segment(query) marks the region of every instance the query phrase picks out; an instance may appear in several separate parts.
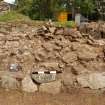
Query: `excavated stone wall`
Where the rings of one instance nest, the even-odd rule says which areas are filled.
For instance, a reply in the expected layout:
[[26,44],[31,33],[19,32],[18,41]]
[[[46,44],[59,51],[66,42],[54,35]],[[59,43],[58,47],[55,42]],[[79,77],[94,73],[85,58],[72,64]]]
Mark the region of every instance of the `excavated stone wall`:
[[[104,39],[96,40],[92,37],[92,33],[88,34],[82,31],[77,31],[77,29],[63,28],[58,28],[47,24],[39,27],[36,27],[32,25],[23,23],[6,23],[2,22],[4,23],[0,23],[0,71],[8,71],[9,69],[9,65],[12,64],[17,64],[21,65],[23,74],[24,73],[29,73],[33,71],[38,71],[42,70],[44,71],[48,70],[51,71],[55,70],[63,72],[61,76],[59,77],[62,82],[56,81],[58,82],[51,82],[51,88],[47,83],[41,85],[39,91],[50,91],[52,86],[56,89],[55,92],[58,93],[62,83],[63,87],[67,89],[68,89],[72,86],[79,86],[79,83],[82,87],[83,83],[84,82],[81,83],[82,80],[85,81],[84,76],[84,74],[88,74],[96,72],[101,73],[105,72],[105,43]],[[26,78],[30,78],[27,75],[22,83],[24,84],[28,82],[30,81],[30,85],[32,81]],[[25,87],[23,85],[23,90],[28,90],[25,88],[29,86],[25,85]],[[81,78],[77,76],[82,76],[83,74],[83,78]],[[85,85],[88,87],[91,85]],[[34,91],[38,89],[34,89],[33,91]],[[32,86],[33,88],[36,86]],[[57,84],[57,89],[56,87]]]
[[93,38],[98,39],[105,38],[105,22],[101,21],[97,22],[85,23],[81,24],[80,31],[87,34],[91,35]]

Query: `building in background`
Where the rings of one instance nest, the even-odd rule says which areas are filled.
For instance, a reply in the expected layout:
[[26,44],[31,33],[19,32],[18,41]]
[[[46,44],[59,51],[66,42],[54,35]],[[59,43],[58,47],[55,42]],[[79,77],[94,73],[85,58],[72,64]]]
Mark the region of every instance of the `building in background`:
[[4,2],[10,5],[10,10],[14,10],[16,7],[18,3],[18,0],[4,0]]
[[10,11],[10,5],[8,3],[1,1],[0,4],[0,15],[2,15],[7,12]]

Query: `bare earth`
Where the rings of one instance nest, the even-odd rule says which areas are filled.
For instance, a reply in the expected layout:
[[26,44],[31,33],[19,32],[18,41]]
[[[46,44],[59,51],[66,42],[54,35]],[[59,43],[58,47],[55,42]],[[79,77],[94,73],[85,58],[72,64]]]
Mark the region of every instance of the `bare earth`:
[[105,98],[104,100],[105,95],[104,93],[94,92],[94,93],[89,90],[85,90],[81,89],[83,90],[76,89],[71,90],[71,92],[66,93],[64,92],[60,94],[56,95],[53,96],[53,95],[41,93],[32,93],[32,94],[20,92],[21,91],[7,91],[0,89],[0,105],[105,105]]

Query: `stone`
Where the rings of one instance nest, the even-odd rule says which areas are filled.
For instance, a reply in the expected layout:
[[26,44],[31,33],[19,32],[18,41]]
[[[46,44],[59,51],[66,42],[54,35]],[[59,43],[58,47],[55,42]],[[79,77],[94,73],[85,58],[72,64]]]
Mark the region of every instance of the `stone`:
[[63,35],[64,33],[64,29],[62,28],[57,28],[55,31],[55,35]]
[[79,59],[82,60],[86,61],[90,61],[96,59],[97,55],[98,55],[97,50],[97,49],[93,47],[86,44],[83,44],[75,45],[75,43],[73,47],[75,47],[71,49],[75,49]]
[[24,73],[22,71],[16,72],[3,71],[0,71],[0,78],[2,78],[2,76],[8,76],[14,78],[18,80],[22,80],[24,77]]
[[69,64],[70,63],[71,63],[77,60],[77,55],[73,52],[69,52],[63,55],[63,61]]
[[83,64],[79,64],[75,63],[76,64],[72,65],[72,69],[71,70],[72,74],[77,75],[84,74],[82,73],[87,73],[89,71],[85,66],[84,68]]
[[33,63],[35,59],[34,58],[34,57],[30,52],[26,51],[22,54],[23,55],[19,57],[21,57],[21,62],[23,62],[23,68],[22,69],[26,71],[30,70],[30,68],[31,70],[33,65],[32,61]]
[[101,40],[96,40],[95,43],[96,45],[103,46],[105,45],[105,41],[102,39],[103,40],[99,39]]
[[54,33],[56,29],[55,27],[50,27],[49,29],[51,33]]
[[61,85],[61,80],[56,80],[58,81],[47,83],[41,84],[39,88],[39,91],[42,92],[43,92],[55,95],[56,94],[60,93],[61,92],[61,88],[62,84]]
[[1,77],[1,84],[2,88],[9,89],[17,89],[21,86],[20,85],[19,81],[18,81],[14,78],[8,75],[5,75]]
[[43,46],[42,44],[43,48],[45,48],[45,50],[49,51],[53,51],[54,44],[46,42],[45,44],[44,42]]
[[65,28],[64,29],[64,35],[69,35],[73,37],[74,38],[81,38],[82,36],[80,32],[78,31],[76,30],[78,29]]
[[40,64],[41,67],[45,67],[46,69],[51,70],[49,69],[55,70],[59,69],[59,63],[55,62],[44,62]]
[[78,52],[78,58],[81,60],[87,61],[94,60],[97,56],[97,54],[93,52],[85,51],[85,50],[82,52]]
[[88,87],[92,89],[101,89],[105,88],[105,72],[101,73],[97,73],[83,74],[78,76],[77,79],[78,83],[83,87]]
[[[11,48],[18,48],[19,46],[19,42],[17,41],[7,41],[5,46],[8,46],[9,48],[13,47]],[[12,39],[13,39],[13,38],[12,37]]]
[[26,92],[33,93],[31,92],[36,92],[38,89],[36,84],[34,84],[30,76],[31,75],[26,75],[26,76],[22,81],[22,90]]
[[70,73],[64,73],[62,76],[63,85],[66,86],[73,86],[74,80],[75,80],[73,74],[69,72]]
[[78,76],[77,77],[77,81],[81,86],[82,87],[89,87],[89,83],[88,82],[89,78],[89,74],[82,74]]
[[82,32],[85,32],[82,30],[86,30],[85,33],[87,33],[93,37],[95,39],[100,39],[105,37],[104,35],[105,31],[103,30],[105,30],[105,26],[104,22],[100,21],[102,22],[93,22],[85,24],[85,27],[81,27],[83,28],[79,30]]

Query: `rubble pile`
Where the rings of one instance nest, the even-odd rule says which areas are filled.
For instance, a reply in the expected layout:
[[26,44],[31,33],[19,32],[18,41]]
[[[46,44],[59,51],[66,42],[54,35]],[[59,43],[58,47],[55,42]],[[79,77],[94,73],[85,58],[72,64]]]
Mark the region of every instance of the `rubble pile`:
[[[104,39],[97,40],[92,37],[91,34],[89,35],[85,33],[81,34],[79,30],[67,28],[59,28],[52,26],[46,25],[40,26],[42,27],[37,27],[23,23],[24,24],[18,23],[14,23],[16,24],[10,23],[0,23],[0,71],[8,71],[9,65],[12,64],[18,64],[22,67],[20,72],[22,72],[26,74],[26,76],[23,80],[22,84],[23,90],[30,92],[36,91],[37,90],[36,85],[31,82],[33,82],[27,74],[27,72],[30,76],[30,71],[31,72],[44,70],[43,71],[49,70],[47,71],[53,71],[55,70],[64,72],[62,74],[57,81],[49,83],[41,84],[39,91],[42,91],[50,93],[54,92],[51,88],[51,87],[55,88],[55,92],[58,93],[62,87],[62,85],[68,89],[70,88],[68,87],[75,86],[84,85],[82,81],[87,81],[85,80],[83,75],[84,75],[96,72],[101,73],[105,72],[105,46],[104,48],[105,43]],[[10,78],[13,82],[12,85],[15,84],[15,88],[16,86],[17,88],[16,84],[19,84],[15,80]],[[91,86],[90,85],[86,85],[86,86],[91,88]],[[5,87],[5,82],[3,82],[3,86]],[[103,32],[105,28],[103,26]],[[83,76],[83,78],[81,77],[77,77],[79,76]],[[2,79],[7,79],[8,77],[4,78]],[[10,85],[10,87],[14,87],[13,86]],[[98,88],[93,88],[96,89]]]
[[98,39],[105,38],[105,22],[101,21],[97,22],[85,23],[84,23],[81,25],[80,30],[82,32],[90,35],[96,39]]

